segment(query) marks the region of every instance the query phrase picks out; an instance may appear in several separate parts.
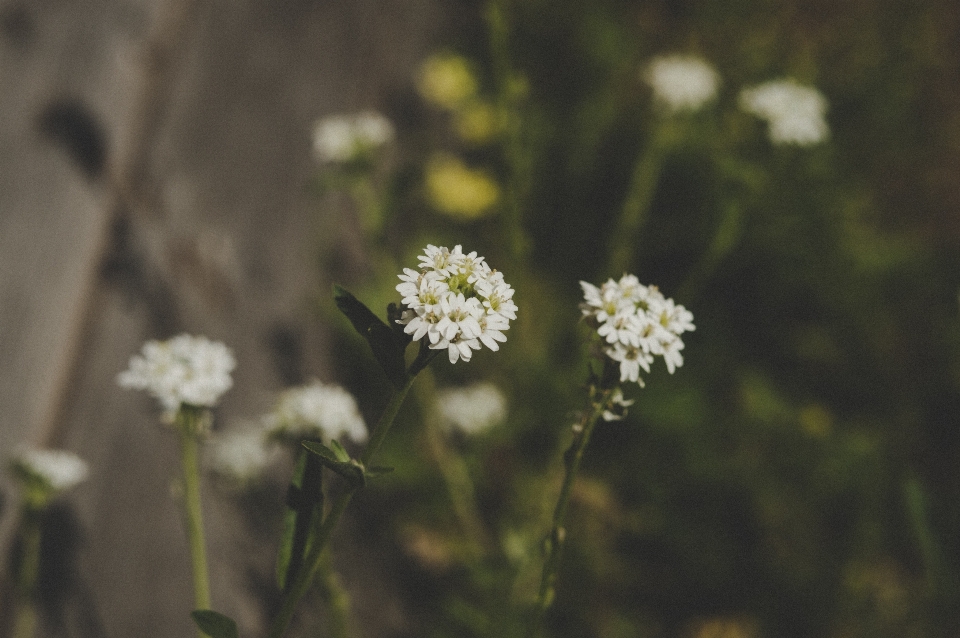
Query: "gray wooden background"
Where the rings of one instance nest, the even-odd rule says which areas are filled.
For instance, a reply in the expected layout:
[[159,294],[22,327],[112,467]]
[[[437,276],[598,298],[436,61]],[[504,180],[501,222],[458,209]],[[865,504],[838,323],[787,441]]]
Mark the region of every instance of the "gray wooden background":
[[[5,457],[22,442],[72,449],[91,463],[92,478],[68,496],[64,525],[75,527],[75,547],[67,548],[74,571],[65,578],[70,601],[61,627],[47,623],[45,635],[167,637],[194,635],[187,614],[192,599],[183,530],[169,493],[176,464],[174,434],[158,425],[155,405],[145,394],[119,390],[114,379],[145,340],[186,331],[225,341],[233,348],[240,366],[217,417],[227,426],[267,410],[279,388],[308,376],[335,379],[325,365],[325,331],[306,309],[317,290],[330,285],[317,267],[317,251],[339,243],[352,226],[343,211],[320,207],[303,187],[316,167],[310,155],[310,125],[319,115],[379,107],[409,88],[412,71],[449,25],[451,11],[430,0],[1,0],[0,19],[0,455]],[[260,635],[265,618],[249,587],[249,569],[269,572],[272,558],[252,549],[234,508],[208,495],[207,520],[215,607],[239,620],[241,635]],[[357,621],[367,636],[404,635],[403,619],[384,590],[383,600],[367,601]],[[0,546],[5,563],[15,514],[9,482],[0,483],[8,505],[0,514]],[[365,591],[361,576],[344,574],[347,585]]]

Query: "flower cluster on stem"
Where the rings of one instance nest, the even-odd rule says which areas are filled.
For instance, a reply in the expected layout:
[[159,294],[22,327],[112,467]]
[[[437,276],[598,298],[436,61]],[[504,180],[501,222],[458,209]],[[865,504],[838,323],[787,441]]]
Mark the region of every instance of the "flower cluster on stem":
[[643,77],[651,87],[657,103],[671,113],[686,111],[697,111],[716,97],[720,82],[720,76],[710,64],[698,57],[678,55],[670,55],[654,58],[644,70]]
[[314,381],[310,384],[285,390],[281,395],[273,412],[265,417],[264,422],[270,437],[301,439],[318,438],[327,441],[345,436],[356,443],[364,443],[368,437],[367,427],[353,395],[340,386]]
[[634,275],[625,274],[619,281],[609,280],[599,287],[581,280],[585,300],[580,306],[584,317],[601,338],[603,355],[620,364],[620,382],[636,382],[643,386],[640,369],[648,373],[656,356],[662,356],[670,374],[683,364],[682,350],[685,346],[680,335],[695,329],[692,313],[663,295],[656,286],[642,285]]
[[159,400],[170,420],[182,405],[201,407],[214,407],[221,395],[232,387],[231,373],[236,364],[230,349],[222,343],[209,340],[205,337],[182,334],[166,341],[149,341],[144,344],[140,355],[135,355],[130,359],[129,368],[118,375],[117,382],[121,387],[146,390]]
[[508,330],[510,320],[515,319],[517,307],[513,300],[514,290],[504,279],[501,273],[489,267],[482,257],[478,257],[476,252],[464,253],[458,244],[453,250],[429,244],[419,259],[420,271],[408,268],[398,277],[403,281],[396,288],[403,296],[403,311],[398,323],[405,326],[404,331],[418,341],[426,337],[431,349],[440,350],[447,349],[451,364],[461,359],[469,362],[473,350],[480,350],[483,344],[495,351],[499,349],[499,342],[507,341],[503,331]]
[[786,144],[801,146],[810,146],[825,141],[829,136],[829,126],[825,118],[829,103],[822,93],[815,88],[799,84],[790,78],[768,82],[745,89],[739,94],[739,104],[742,109],[767,121],[769,125],[769,135],[772,142],[779,145]]

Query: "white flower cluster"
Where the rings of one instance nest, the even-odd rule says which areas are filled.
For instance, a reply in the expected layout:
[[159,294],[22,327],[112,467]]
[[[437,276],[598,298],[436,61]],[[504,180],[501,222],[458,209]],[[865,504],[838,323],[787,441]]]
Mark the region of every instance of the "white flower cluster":
[[459,244],[452,251],[447,248],[428,245],[419,260],[420,270],[406,269],[399,277],[403,282],[395,287],[401,293],[404,309],[399,323],[406,326],[404,331],[417,341],[427,336],[431,349],[447,349],[450,362],[455,363],[459,358],[469,362],[473,350],[479,350],[482,344],[495,351],[499,349],[498,342],[507,341],[503,332],[509,328],[509,321],[516,318],[517,307],[513,301],[514,289],[505,282],[501,273],[493,269],[475,252],[464,254]]
[[825,119],[828,103],[825,97],[815,88],[801,85],[790,79],[769,82],[742,90],[739,96],[739,104],[742,109],[767,121],[769,125],[769,133],[771,141],[776,144],[794,144],[800,146],[810,146],[826,140],[829,135],[829,127]]
[[384,116],[374,111],[366,111],[356,114],[336,115],[320,119],[313,126],[313,148],[315,157],[322,162],[348,162],[357,158],[362,153],[382,146],[394,140],[395,132],[392,123]]
[[366,441],[368,435],[366,425],[353,396],[342,387],[314,381],[311,384],[286,390],[281,395],[274,411],[265,418],[265,424],[271,434],[299,438],[318,438],[328,441],[345,435],[357,444]]
[[229,348],[219,342],[213,342],[205,337],[183,334],[166,341],[149,341],[143,346],[141,355],[135,355],[130,359],[129,369],[118,375],[117,382],[122,387],[147,390],[160,402],[170,416],[184,404],[201,407],[212,407],[232,385],[231,373],[235,366],[235,360]]
[[496,386],[488,381],[461,388],[447,388],[437,392],[437,404],[440,413],[446,423],[468,434],[475,434],[504,421],[507,415],[507,404],[505,396]]
[[16,452],[13,462],[21,469],[32,476],[41,480],[54,491],[59,492],[72,488],[87,478],[89,471],[88,464],[72,452],[61,450],[22,448]]
[[634,275],[624,275],[619,281],[609,280],[599,288],[589,283],[581,281],[585,302],[581,304],[582,313],[595,328],[604,342],[603,353],[620,364],[621,382],[628,381],[638,382],[642,386],[644,381],[638,376],[641,368],[648,373],[655,356],[662,356],[670,373],[683,364],[681,351],[684,347],[680,334],[694,330],[693,315],[681,305],[676,305],[672,299],[665,298],[655,286],[643,286]]
[[249,428],[215,435],[209,448],[212,467],[218,473],[240,482],[247,482],[259,477],[274,458],[274,450],[268,445],[263,427]]
[[701,108],[708,102],[716,97],[720,82],[720,77],[716,70],[707,62],[697,57],[676,55],[654,58],[644,70],[643,77],[653,90],[655,100],[672,112],[686,111],[695,111]]

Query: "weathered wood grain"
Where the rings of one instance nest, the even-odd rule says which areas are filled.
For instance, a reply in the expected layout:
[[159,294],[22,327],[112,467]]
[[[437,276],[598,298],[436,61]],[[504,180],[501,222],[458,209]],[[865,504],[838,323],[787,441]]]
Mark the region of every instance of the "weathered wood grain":
[[[116,388],[115,377],[144,340],[187,331],[223,340],[233,348],[239,362],[234,387],[218,410],[218,423],[227,428],[268,408],[277,389],[308,376],[332,377],[325,360],[325,330],[307,310],[315,293],[330,284],[317,269],[317,251],[337,238],[318,239],[319,228],[338,228],[323,216],[344,214],[342,210],[321,210],[303,187],[316,167],[310,156],[309,124],[320,115],[383,105],[385,97],[407,88],[412,70],[442,28],[443,13],[433,1],[173,0],[154,3],[134,0],[44,1],[0,4],[0,362],[0,450],[5,455],[22,441],[73,449],[91,463],[92,479],[71,494],[62,539],[73,568],[63,583],[63,620],[75,635],[164,637],[189,634],[190,591],[186,543],[169,488],[176,465],[174,435],[159,425],[150,398]],[[208,483],[205,491],[215,607],[237,618],[243,635],[257,635],[264,624],[263,598],[251,586],[251,574],[270,574],[272,558],[242,529],[235,506],[215,496]],[[402,634],[396,612],[363,615],[368,635]],[[4,509],[0,532],[8,537],[15,512]],[[363,588],[362,575],[345,579]]]

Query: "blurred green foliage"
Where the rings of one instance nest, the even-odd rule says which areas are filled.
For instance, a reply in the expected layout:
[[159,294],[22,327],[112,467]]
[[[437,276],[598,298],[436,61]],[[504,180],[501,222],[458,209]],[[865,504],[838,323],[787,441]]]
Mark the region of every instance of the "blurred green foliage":
[[[686,338],[686,365],[671,377],[659,365],[643,390],[627,390],[637,401],[626,421],[601,425],[588,448],[568,527],[569,542],[548,627],[553,636],[811,637],[956,636],[960,630],[960,139],[960,7],[945,0],[778,3],[767,0],[628,2],[622,0],[494,2],[462,4],[462,21],[444,45],[470,59],[479,73],[480,92],[515,120],[495,145],[458,145],[444,116],[407,97],[397,109],[401,153],[389,220],[369,248],[381,261],[358,283],[357,296],[376,309],[395,299],[395,276],[428,243],[475,249],[516,288],[520,312],[501,353],[481,352],[468,364],[433,363],[438,386],[492,379],[511,397],[509,421],[480,438],[454,442],[474,480],[483,521],[498,540],[498,550],[479,561],[469,559],[440,476],[424,447],[423,406],[410,401],[381,461],[398,469],[361,494],[359,512],[367,542],[392,548],[398,558],[394,568],[418,636],[521,636],[522,612],[509,613],[536,588],[540,560],[535,550],[547,527],[573,411],[584,407],[586,329],[578,325],[579,279],[596,283],[623,274],[605,271],[611,234],[634,168],[658,121],[638,69],[655,54],[696,53],[715,65],[724,79],[717,104],[681,123],[684,139],[665,156],[646,222],[634,242],[633,272],[692,310],[698,330]],[[818,87],[830,101],[831,140],[813,148],[772,147],[760,122],[736,109],[737,92],[746,85],[787,76]],[[419,166],[438,147],[491,170],[517,197],[522,242],[509,222],[509,196],[498,214],[469,221],[448,218],[424,205]],[[342,321],[341,373],[373,421],[388,389],[363,345]],[[501,12],[502,51],[491,33],[490,6]]]

